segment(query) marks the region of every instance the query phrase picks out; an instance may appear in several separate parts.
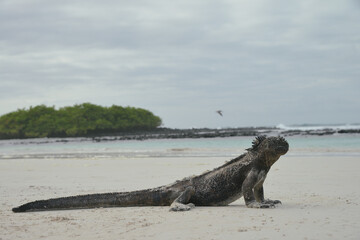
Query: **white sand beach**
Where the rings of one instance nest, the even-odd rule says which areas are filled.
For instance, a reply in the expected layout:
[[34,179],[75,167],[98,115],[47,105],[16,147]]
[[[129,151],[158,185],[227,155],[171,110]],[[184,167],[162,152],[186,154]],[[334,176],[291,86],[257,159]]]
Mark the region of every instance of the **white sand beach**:
[[359,178],[360,158],[356,156],[321,156],[313,157],[285,155],[271,168],[265,183],[265,197],[281,200],[283,204],[273,209],[250,209],[245,207],[243,198],[226,207],[197,207],[188,212],[169,212],[167,207],[138,207],[20,213],[12,213],[11,208],[29,201],[82,194],[136,190],[163,185],[193,174],[197,174],[220,165],[229,159],[217,157],[208,158],[200,157],[174,158],[84,159],[1,159],[0,166],[0,240],[21,239],[175,239],[320,239],[360,239],[360,182]]

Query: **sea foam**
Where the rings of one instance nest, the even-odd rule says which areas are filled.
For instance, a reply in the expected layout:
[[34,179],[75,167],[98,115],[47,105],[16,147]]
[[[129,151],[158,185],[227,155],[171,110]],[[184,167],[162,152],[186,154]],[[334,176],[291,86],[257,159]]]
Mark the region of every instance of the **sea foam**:
[[302,131],[317,130],[323,130],[327,129],[334,130],[343,130],[356,129],[360,129],[360,124],[310,124],[292,125],[279,124],[275,127],[282,130],[298,130]]

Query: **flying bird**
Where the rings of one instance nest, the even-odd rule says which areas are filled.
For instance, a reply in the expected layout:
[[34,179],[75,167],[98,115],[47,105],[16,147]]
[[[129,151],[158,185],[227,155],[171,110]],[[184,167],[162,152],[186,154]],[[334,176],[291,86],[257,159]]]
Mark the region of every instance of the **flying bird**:
[[223,110],[217,110],[216,112],[221,116],[223,116],[222,111]]

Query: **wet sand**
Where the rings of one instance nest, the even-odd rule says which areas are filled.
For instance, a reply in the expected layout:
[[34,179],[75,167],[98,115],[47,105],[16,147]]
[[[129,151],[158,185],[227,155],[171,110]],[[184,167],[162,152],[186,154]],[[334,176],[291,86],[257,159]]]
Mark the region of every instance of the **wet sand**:
[[165,239],[317,239],[360,239],[360,182],[359,177],[360,157],[354,156],[288,156],[284,155],[271,169],[264,185],[266,198],[281,200],[283,204],[273,209],[250,209],[245,207],[243,198],[225,207],[198,207],[188,212],[169,212],[167,207],[138,207],[20,213],[12,213],[11,208],[30,201],[81,194],[124,191],[149,188],[167,184],[179,179],[217,167],[229,159],[214,157],[171,158],[93,159],[15,159],[0,161],[0,239]]

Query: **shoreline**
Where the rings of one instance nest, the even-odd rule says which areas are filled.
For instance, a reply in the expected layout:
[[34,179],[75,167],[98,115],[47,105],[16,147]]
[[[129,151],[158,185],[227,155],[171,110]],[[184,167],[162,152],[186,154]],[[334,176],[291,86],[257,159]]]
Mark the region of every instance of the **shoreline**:
[[92,135],[88,135],[77,137],[59,137],[37,138],[11,139],[0,139],[0,141],[23,140],[42,139],[41,143],[54,142],[88,141],[102,142],[103,141],[115,141],[138,140],[138,141],[154,139],[180,139],[215,138],[240,137],[264,135],[273,136],[280,135],[285,137],[292,136],[323,136],[341,134],[339,135],[355,134],[360,136],[360,129],[334,129],[330,128],[320,129],[308,129],[304,130],[298,129],[283,129],[275,127],[244,127],[240,128],[225,128],[219,129],[203,128],[183,129],[163,128],[159,128],[152,130],[145,131],[119,132]]

